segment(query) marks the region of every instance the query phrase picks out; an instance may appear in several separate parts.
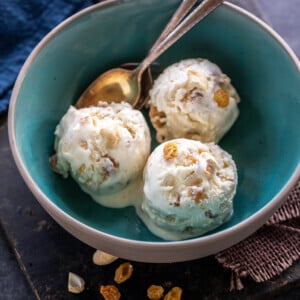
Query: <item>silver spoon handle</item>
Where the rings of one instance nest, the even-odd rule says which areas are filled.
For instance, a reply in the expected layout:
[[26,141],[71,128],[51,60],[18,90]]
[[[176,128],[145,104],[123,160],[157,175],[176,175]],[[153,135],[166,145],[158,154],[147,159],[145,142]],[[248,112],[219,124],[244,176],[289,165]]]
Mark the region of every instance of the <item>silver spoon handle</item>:
[[155,50],[161,43],[174,29],[187,14],[191,9],[193,6],[197,1],[198,0],[182,0],[181,4],[180,5],[176,10],[172,17],[163,30],[160,35],[152,46],[149,52],[155,51]]
[[212,11],[225,1],[223,0],[204,0],[169,34],[166,39],[165,39],[152,51],[150,51],[146,58],[143,60],[138,68],[141,75],[145,69],[163,53],[178,40],[192,28],[201,20],[205,17]]

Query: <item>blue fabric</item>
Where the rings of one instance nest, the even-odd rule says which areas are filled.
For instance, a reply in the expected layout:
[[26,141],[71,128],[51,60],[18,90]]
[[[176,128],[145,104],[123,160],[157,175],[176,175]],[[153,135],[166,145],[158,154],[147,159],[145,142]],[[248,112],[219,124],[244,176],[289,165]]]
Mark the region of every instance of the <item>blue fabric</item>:
[[11,91],[19,71],[27,57],[39,41],[52,29],[59,23],[69,16],[86,7],[93,4],[93,0],[17,0],[0,0],[0,113],[6,111],[8,107]]

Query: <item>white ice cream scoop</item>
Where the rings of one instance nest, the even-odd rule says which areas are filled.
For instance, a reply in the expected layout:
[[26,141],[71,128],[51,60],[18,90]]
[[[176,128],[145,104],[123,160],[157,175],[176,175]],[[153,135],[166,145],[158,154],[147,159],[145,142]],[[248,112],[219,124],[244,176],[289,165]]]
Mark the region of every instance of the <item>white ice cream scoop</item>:
[[66,177],[70,174],[85,192],[91,195],[93,199],[105,206],[112,207],[123,207],[131,204],[134,199],[132,195],[137,194],[142,187],[142,172],[145,164],[150,152],[150,134],[148,126],[141,112],[132,108],[128,103],[114,103],[108,104],[101,101],[97,107],[91,107],[79,109],[71,107],[63,117],[55,130],[55,149],[56,153],[55,160],[54,169],[59,173]]
[[175,240],[184,239],[201,235],[221,225],[229,219],[233,212],[233,198],[236,192],[237,180],[237,173],[236,166],[230,154],[223,150],[219,146],[212,143],[207,144],[197,141],[186,139],[174,139],[160,145],[153,151],[148,160],[144,172],[144,196],[141,208],[137,208],[137,213],[154,234],[166,240]]

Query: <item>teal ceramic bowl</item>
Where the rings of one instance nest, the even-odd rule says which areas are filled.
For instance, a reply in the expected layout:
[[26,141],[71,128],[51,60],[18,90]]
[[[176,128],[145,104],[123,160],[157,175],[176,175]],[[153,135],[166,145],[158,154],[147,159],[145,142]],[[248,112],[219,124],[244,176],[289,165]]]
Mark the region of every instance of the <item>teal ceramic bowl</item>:
[[198,238],[183,241],[167,242],[152,235],[138,218],[133,208],[117,209],[104,208],[93,201],[70,179],[66,180],[55,174],[49,169],[48,158],[53,153],[54,131],[57,124],[70,105],[75,103],[81,93],[94,78],[105,70],[123,63],[142,60],[148,50],[179,3],[178,0],[133,0],[129,1],[107,1],[89,8],[73,16],[58,26],[43,39],[30,55],[20,73],[13,91],[9,113],[9,133],[11,146],[16,163],[25,181],[39,202],[58,223],[77,238],[94,247],[123,258],[147,262],[171,262],[189,260],[212,254],[230,246],[245,238],[261,226],[281,204],[300,176],[300,136],[299,132],[300,106],[300,90],[299,61],[283,40],[270,28],[256,17],[227,2],[201,22],[158,59],[156,68],[161,70],[170,64],[185,58],[204,57],[218,64],[231,78],[241,97],[240,115],[234,126],[221,142],[221,146],[233,156],[238,168],[239,181],[234,204],[234,215],[230,221],[214,231]]

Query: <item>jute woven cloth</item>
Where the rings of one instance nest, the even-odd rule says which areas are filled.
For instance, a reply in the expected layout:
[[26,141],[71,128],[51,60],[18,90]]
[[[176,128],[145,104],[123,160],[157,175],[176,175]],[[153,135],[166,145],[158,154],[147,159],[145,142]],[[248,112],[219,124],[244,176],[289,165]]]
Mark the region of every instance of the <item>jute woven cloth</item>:
[[241,278],[249,276],[256,282],[262,282],[270,279],[284,271],[295,261],[300,258],[300,180],[289,195],[284,203],[265,224],[265,225],[252,235],[241,242],[217,254],[216,259],[226,268],[231,269],[232,273],[230,286],[230,290],[239,290],[243,289]]

